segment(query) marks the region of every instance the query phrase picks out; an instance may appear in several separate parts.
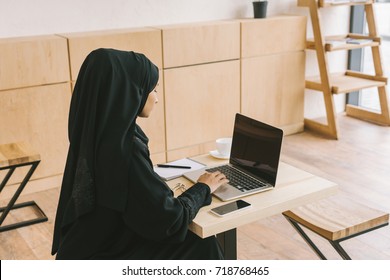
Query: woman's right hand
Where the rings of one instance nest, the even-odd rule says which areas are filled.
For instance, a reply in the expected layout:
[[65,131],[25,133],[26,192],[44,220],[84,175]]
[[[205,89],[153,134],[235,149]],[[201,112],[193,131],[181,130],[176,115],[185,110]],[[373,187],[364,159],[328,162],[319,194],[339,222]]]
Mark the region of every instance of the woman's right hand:
[[206,184],[210,187],[210,192],[212,193],[222,185],[228,183],[229,181],[224,174],[218,171],[211,173],[207,172],[203,174],[199,177],[198,182]]

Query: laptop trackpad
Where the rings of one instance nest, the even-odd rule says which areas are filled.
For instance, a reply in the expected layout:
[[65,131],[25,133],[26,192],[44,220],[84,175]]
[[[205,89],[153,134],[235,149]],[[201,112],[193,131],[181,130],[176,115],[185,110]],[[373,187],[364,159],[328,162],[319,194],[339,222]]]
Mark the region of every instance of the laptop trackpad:
[[243,193],[239,190],[231,186],[232,185],[225,184],[218,188],[218,189],[212,194],[224,201],[229,200],[238,196],[242,196]]

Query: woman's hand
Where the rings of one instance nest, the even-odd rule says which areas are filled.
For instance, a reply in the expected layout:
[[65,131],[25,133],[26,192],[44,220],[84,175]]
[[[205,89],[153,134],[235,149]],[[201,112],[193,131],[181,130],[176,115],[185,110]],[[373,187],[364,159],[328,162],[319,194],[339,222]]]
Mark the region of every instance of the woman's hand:
[[210,192],[212,193],[222,185],[229,182],[229,181],[224,174],[218,171],[211,173],[207,172],[203,174],[199,177],[198,182],[206,184],[210,187]]

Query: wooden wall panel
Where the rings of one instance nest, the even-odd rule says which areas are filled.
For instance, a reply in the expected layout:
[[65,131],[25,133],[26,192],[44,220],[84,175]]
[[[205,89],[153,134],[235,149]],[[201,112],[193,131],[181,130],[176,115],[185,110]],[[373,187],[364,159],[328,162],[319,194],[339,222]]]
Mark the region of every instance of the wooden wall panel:
[[68,53],[67,48],[67,43],[65,39],[54,35],[43,36],[16,38],[10,38],[0,39],[0,90],[4,90],[32,86],[57,83],[69,81]]
[[191,146],[168,151],[167,154],[167,161],[171,161],[183,158],[188,157],[205,154],[208,154],[210,150],[211,151],[216,149],[215,142],[215,140],[207,142]]
[[274,55],[272,56],[264,56],[242,60],[242,97],[241,110],[243,114],[275,126],[279,124],[280,108],[281,99],[282,85],[283,80],[279,73],[282,61],[280,55]]
[[60,35],[68,39],[69,43],[69,47],[71,71],[71,79],[76,80],[81,65],[88,54],[93,50],[100,48],[110,48],[133,51],[143,53],[161,69],[162,67],[162,55],[161,30],[153,28],[135,28],[131,29],[125,29],[105,31],[87,32],[80,33],[62,34]]
[[233,124],[235,113],[239,112],[240,108],[240,67],[239,60],[231,61],[164,70],[165,86],[166,125],[168,160],[172,159],[171,154],[176,150],[184,148],[188,150],[190,156],[192,152],[197,150],[196,146],[211,142],[220,137],[227,137],[232,135]]
[[[32,178],[42,178],[63,173],[68,146],[67,124],[70,100],[71,95],[69,82],[67,83],[4,91],[0,92],[0,102],[1,106],[0,115],[0,143],[22,142],[23,141],[28,142],[33,149],[41,155],[41,162]],[[19,175],[15,173],[17,179],[22,179]]]
[[303,131],[304,109],[304,99],[305,77],[305,52],[303,51],[285,54],[283,58],[283,65],[280,73],[283,77],[283,83],[281,105],[280,125],[285,129],[285,133],[294,133],[299,131]]
[[243,114],[247,115],[264,122],[287,129],[284,133],[289,134],[296,131],[290,131],[291,127],[297,130],[303,130],[303,107],[305,56],[303,51],[273,55],[261,56],[242,60],[242,106],[241,110]]
[[307,20],[305,16],[278,16],[276,17],[271,17],[264,19],[257,19],[243,20],[241,23],[241,35],[242,41],[241,56],[245,58],[264,55],[274,54],[289,51],[299,51],[305,49],[306,39],[306,22]]
[[163,45],[164,68],[169,68],[197,64],[235,59],[238,59],[240,55],[240,24],[236,21],[220,21],[222,22],[199,23],[186,24],[162,27]]

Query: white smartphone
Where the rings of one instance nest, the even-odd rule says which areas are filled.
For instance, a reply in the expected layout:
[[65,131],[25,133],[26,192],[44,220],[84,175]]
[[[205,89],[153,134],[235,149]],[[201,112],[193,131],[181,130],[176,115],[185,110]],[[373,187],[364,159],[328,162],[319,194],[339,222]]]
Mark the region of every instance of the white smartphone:
[[251,204],[245,201],[241,200],[239,200],[232,202],[218,207],[212,208],[210,211],[214,214],[220,217],[222,217],[228,214],[237,212],[237,211],[245,209],[251,206]]

